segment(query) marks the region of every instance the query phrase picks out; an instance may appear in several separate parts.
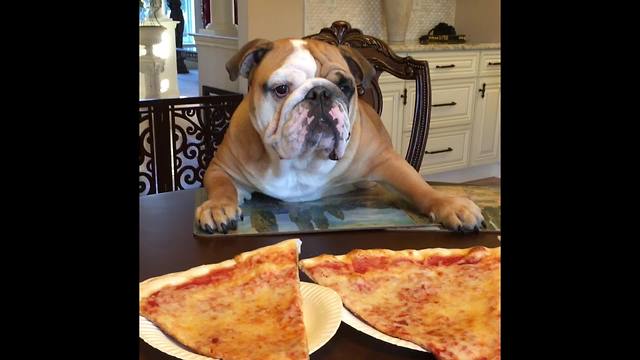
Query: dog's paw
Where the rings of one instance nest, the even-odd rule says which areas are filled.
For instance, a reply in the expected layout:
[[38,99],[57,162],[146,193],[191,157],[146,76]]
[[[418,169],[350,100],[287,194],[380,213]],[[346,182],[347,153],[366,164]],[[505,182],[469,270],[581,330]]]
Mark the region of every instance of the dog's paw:
[[200,205],[196,210],[195,216],[198,221],[200,228],[204,231],[210,233],[219,232],[227,234],[228,230],[236,230],[238,221],[243,221],[244,217],[241,210],[236,203],[229,202],[227,203],[217,201],[207,200]]
[[481,226],[486,227],[480,208],[472,201],[464,197],[448,196],[441,196],[434,200],[427,213],[434,222],[439,222],[447,228],[451,230],[462,232],[469,232],[473,231],[478,232]]

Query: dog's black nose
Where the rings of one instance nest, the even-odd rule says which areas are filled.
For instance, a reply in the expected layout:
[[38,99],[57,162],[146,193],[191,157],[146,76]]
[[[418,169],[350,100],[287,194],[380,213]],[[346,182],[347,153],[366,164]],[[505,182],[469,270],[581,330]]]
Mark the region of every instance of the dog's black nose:
[[326,87],[322,86],[317,86],[308,91],[305,97],[306,100],[314,100],[329,101],[331,98],[331,93]]

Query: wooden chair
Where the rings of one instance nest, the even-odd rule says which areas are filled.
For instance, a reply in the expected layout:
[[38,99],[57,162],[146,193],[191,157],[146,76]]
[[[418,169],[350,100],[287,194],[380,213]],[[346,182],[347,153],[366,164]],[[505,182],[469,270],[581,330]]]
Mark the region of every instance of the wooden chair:
[[[376,69],[376,74],[372,82],[373,86],[369,89],[358,88],[358,94],[374,108],[378,114],[382,114],[382,94],[378,82],[379,77],[383,71],[405,80],[416,80],[416,102],[410,141],[405,159],[419,172],[425,151],[429,128],[431,111],[431,88],[428,65],[427,61],[419,61],[409,57],[400,57],[383,41],[372,36],[363,34],[361,30],[352,28],[348,22],[342,21],[336,21],[328,28],[323,28],[319,33],[307,36],[304,38],[321,40],[336,45],[345,45],[358,50]],[[402,96],[406,98],[406,93]]]

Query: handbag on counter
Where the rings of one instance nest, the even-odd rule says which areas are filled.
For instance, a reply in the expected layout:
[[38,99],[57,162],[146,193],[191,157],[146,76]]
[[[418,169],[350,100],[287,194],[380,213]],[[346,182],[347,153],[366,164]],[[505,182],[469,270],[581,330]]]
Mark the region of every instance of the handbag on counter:
[[451,44],[466,43],[465,35],[457,35],[454,27],[445,23],[439,23],[433,28],[429,31],[427,35],[424,35],[419,38],[419,42],[422,44],[427,44],[440,43]]

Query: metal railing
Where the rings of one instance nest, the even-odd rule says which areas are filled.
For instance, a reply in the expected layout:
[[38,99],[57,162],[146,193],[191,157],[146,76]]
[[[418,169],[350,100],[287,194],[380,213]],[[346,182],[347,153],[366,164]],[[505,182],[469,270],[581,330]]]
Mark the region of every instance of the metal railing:
[[233,113],[243,98],[242,94],[225,92],[225,95],[165,99],[143,100],[139,101],[139,195],[145,195],[201,187],[204,174],[209,163],[223,139]]

